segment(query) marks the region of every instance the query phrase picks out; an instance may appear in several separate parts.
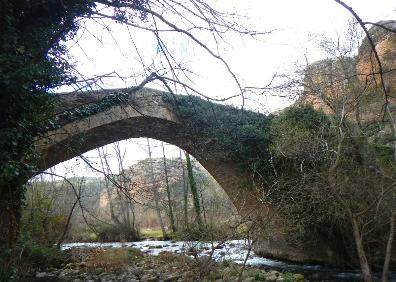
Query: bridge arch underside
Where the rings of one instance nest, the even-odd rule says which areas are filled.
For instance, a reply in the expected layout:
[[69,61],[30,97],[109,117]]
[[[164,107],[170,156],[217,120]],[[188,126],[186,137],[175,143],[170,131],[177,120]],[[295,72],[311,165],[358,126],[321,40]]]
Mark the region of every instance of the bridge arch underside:
[[[93,149],[115,142],[131,138],[137,138],[146,137],[160,140],[179,147],[186,151],[196,158],[205,169],[213,176],[229,197],[241,215],[248,217],[257,212],[257,203],[247,190],[250,190],[248,186],[250,182],[247,177],[245,177],[231,160],[227,160],[226,153],[213,150],[213,140],[188,133],[180,123],[160,118],[148,116],[137,116],[106,123],[78,132],[70,133],[62,132],[48,133],[52,140],[45,146],[41,145],[41,153],[42,157],[39,163],[39,170],[43,171],[55,165],[78,156]],[[61,136],[66,134],[68,137],[56,138],[57,135]],[[53,141],[58,139],[63,139],[60,141]]]

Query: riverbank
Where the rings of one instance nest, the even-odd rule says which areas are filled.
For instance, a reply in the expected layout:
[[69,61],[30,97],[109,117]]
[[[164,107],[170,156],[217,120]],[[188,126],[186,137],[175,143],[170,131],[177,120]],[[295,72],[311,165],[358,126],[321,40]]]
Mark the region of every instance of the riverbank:
[[21,278],[20,281],[60,281],[58,280],[78,282],[87,281],[91,282],[98,281],[104,282],[117,281],[211,281],[239,281],[249,282],[258,281],[288,282],[297,281],[307,281],[302,274],[290,273],[283,273],[275,270],[265,269],[249,266],[242,270],[242,265],[238,265],[227,260],[220,262],[213,261],[209,256],[192,257],[184,255],[176,254],[166,251],[162,251],[156,256],[146,254],[137,249],[129,247],[123,247],[121,248],[90,248],[69,250],[71,257],[71,261],[60,268],[50,268],[37,270],[32,276]]
[[192,257],[195,256],[209,256],[215,261],[219,262],[228,261],[240,265],[244,263],[249,266],[267,270],[276,270],[283,273],[301,273],[311,281],[360,281],[360,272],[357,270],[349,270],[336,268],[318,264],[302,263],[268,258],[262,257],[254,253],[254,251],[248,252],[249,246],[248,241],[242,240],[217,241],[212,242],[192,241],[168,241],[147,240],[143,241],[132,242],[84,243],[68,243],[62,245],[62,249],[66,250],[84,248],[115,248],[132,247],[138,249],[145,254],[157,256],[162,252],[168,252]]

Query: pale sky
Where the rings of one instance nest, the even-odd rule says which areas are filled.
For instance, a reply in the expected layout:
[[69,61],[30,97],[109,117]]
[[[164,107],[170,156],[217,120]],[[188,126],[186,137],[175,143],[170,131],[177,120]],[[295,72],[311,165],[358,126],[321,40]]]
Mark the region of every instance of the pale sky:
[[[323,54],[317,47],[316,38],[321,35],[334,38],[343,33],[351,16],[345,9],[332,0],[275,0],[271,1],[259,0],[213,0],[213,6],[223,11],[234,12],[244,16],[240,23],[259,31],[274,31],[270,34],[261,36],[259,40],[233,35],[227,36],[227,44],[222,44],[218,47],[221,54],[244,85],[261,86],[267,85],[275,73],[291,73],[295,63],[307,59],[312,62],[323,58]],[[140,82],[144,76],[149,74],[151,70],[141,68],[133,43],[141,51],[140,55],[147,65],[153,64],[157,69],[161,66],[158,59],[156,42],[152,34],[127,28],[110,22],[101,22],[109,25],[105,28],[93,20],[87,20],[83,23],[87,28],[85,32],[79,32],[77,44],[69,43],[69,50],[77,70],[86,77],[115,72],[124,77],[137,76],[123,81],[115,78],[103,80],[101,87],[105,88],[128,87]],[[192,85],[205,95],[216,98],[227,97],[237,93],[237,87],[223,66],[205,52],[190,43],[182,37],[170,35],[165,38],[168,45],[174,50],[176,59],[194,71]],[[392,0],[345,0],[360,16],[364,21],[375,22],[382,20],[396,19],[396,2]],[[265,112],[277,110],[287,106],[290,102],[268,95],[253,97],[260,102],[246,102],[249,109]],[[125,167],[148,156],[144,149],[146,142],[145,138],[122,142],[122,147],[126,149]],[[91,175],[82,164],[77,166],[78,160],[71,160],[56,167],[59,174],[65,171],[64,166],[73,167],[76,175]],[[167,144],[166,149],[168,157],[178,156],[178,149]],[[160,156],[162,152],[158,142],[154,142],[154,157]],[[241,99],[234,99],[228,102],[240,107]],[[95,160],[95,153],[89,152],[85,156]],[[154,84],[148,87],[160,87]],[[205,41],[204,35],[201,40]]]

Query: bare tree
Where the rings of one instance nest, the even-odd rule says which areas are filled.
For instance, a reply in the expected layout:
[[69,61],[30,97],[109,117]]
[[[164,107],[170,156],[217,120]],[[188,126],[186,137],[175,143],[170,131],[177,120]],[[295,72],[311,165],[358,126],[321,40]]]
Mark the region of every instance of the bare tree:
[[158,222],[160,226],[163,236],[164,239],[167,238],[167,235],[164,223],[162,218],[160,206],[160,198],[158,192],[158,188],[156,184],[154,173],[154,169],[152,157],[152,153],[149,138],[145,138],[147,139],[147,147],[149,158],[149,165],[151,181],[151,185],[152,193],[155,205],[155,208],[157,215]]
[[161,143],[163,155],[164,170],[165,180],[165,181],[167,196],[169,212],[170,221],[171,223],[171,227],[173,232],[176,232],[176,227],[173,212],[171,196],[169,184],[168,173],[166,160],[164,143],[162,141]]
[[388,281],[389,271],[389,266],[391,261],[392,253],[392,247],[396,231],[395,229],[396,219],[396,211],[394,210],[393,209],[390,219],[390,227],[388,239],[386,247],[385,256],[382,274],[382,282],[386,282]]

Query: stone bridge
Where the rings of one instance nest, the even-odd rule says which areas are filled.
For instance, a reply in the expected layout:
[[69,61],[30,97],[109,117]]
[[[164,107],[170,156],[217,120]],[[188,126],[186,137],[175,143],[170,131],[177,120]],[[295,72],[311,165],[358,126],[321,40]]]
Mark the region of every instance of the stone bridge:
[[[271,208],[260,203],[258,199],[254,185],[249,172],[239,170],[235,162],[230,157],[230,153],[215,147],[216,138],[197,132],[192,132],[185,125],[185,121],[178,113],[177,103],[169,102],[169,94],[148,88],[132,88],[101,91],[94,91],[76,94],[71,93],[57,95],[57,117],[54,123],[49,125],[46,135],[36,141],[36,149],[43,155],[38,167],[42,170],[101,146],[117,141],[129,138],[148,137],[163,141],[177,146],[185,150],[195,157],[209,172],[223,188],[241,214],[249,218],[265,219],[271,213]],[[255,250],[260,250],[264,255],[301,261],[307,260],[324,262],[335,265],[345,263],[345,258],[326,242],[310,249],[306,247],[291,247],[286,244],[285,235],[282,229],[282,221],[278,218],[269,225],[264,223],[266,233],[260,232],[261,236]],[[375,27],[369,30],[374,36],[376,48],[383,65],[385,71],[395,68],[395,35]],[[378,67],[373,64],[371,48],[365,40],[359,50],[357,69],[360,78],[370,89],[378,79],[372,72]],[[390,94],[396,89],[396,80],[394,74],[384,72],[384,80]],[[215,111],[223,106],[206,102]],[[386,24],[392,29],[395,25],[395,21],[380,22]],[[124,93],[122,100],[113,93]],[[322,109],[320,100],[316,105],[311,101],[309,102]],[[235,116],[239,111],[229,109]]]
[[[38,167],[41,171],[45,170],[59,163],[80,155],[88,151],[107,144],[129,138],[149,137],[175,145],[188,152],[197,159],[222,187],[240,212],[247,216],[258,210],[254,197],[248,193],[246,187],[252,184],[247,175],[239,171],[235,164],[227,156],[227,152],[222,152],[213,148],[213,138],[201,136],[195,132],[194,134],[187,130],[174,105],[165,99],[167,93],[147,88],[132,88],[130,89],[122,89],[61,94],[56,95],[56,105],[57,119],[53,123],[61,124],[46,133],[45,137],[36,140],[36,148],[43,155]],[[123,94],[123,99],[118,101],[117,93]]]
[[[180,117],[177,103],[172,103],[169,97],[176,99],[181,97],[171,95],[167,93],[147,88],[132,88],[78,93],[56,94],[56,107],[57,117],[47,125],[49,129],[43,138],[37,139],[35,144],[42,157],[38,167],[41,171],[45,170],[59,163],[80,155],[88,151],[107,144],[129,138],[149,137],[175,145],[185,150],[197,159],[216,180],[225,191],[240,213],[245,219],[260,222],[255,228],[260,236],[256,242],[255,251],[264,255],[298,261],[312,260],[332,263],[336,261],[332,253],[327,254],[328,249],[322,246],[322,251],[302,249],[287,246],[282,227],[282,221],[278,218],[274,220],[272,208],[259,202],[259,198],[252,179],[249,172],[241,171],[230,156],[230,152],[226,152],[215,145],[216,137],[190,131],[184,119]],[[231,114],[228,118],[233,118],[241,112],[233,108],[207,102],[195,97],[195,102],[204,103],[215,111],[221,108]],[[260,115],[258,119],[266,119],[264,115]],[[272,217],[270,224],[267,218]]]

